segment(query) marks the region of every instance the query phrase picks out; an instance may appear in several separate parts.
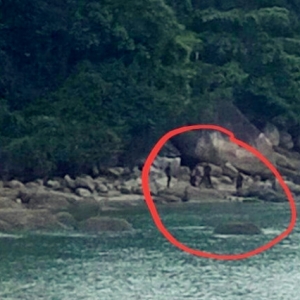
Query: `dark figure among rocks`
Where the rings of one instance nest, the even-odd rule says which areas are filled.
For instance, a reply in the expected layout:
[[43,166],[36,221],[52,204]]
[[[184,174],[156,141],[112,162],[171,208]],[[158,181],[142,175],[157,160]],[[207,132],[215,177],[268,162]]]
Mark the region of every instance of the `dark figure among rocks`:
[[243,178],[241,174],[242,173],[238,173],[238,175],[236,181],[236,190],[240,190],[238,189],[242,188],[243,182]]
[[196,187],[196,185],[197,177],[195,173],[192,173],[190,176],[190,184],[195,187]]
[[167,179],[167,185],[168,189],[170,187],[171,177],[171,165],[169,162],[167,166],[165,169],[165,173],[167,177],[168,181]]
[[211,180],[210,174],[211,170],[211,168],[207,163],[204,167],[204,173],[202,178],[199,184],[199,188],[203,182],[206,181],[206,187],[209,188],[213,188],[213,186]]

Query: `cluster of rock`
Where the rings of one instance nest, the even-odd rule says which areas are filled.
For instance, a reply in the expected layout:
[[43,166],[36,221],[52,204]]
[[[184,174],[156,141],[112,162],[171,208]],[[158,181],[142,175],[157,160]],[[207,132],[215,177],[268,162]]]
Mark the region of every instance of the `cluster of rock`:
[[[173,138],[168,144],[171,148],[164,147],[167,156],[158,156],[152,164],[149,174],[149,184],[154,202],[161,204],[191,201],[203,202],[220,201],[246,201],[251,202],[258,199],[265,201],[278,202],[287,201],[286,197],[270,170],[256,156],[232,142],[228,135],[215,131],[203,131],[179,135]],[[41,180],[25,183],[15,180],[7,182],[0,182],[0,231],[44,229],[77,230],[96,232],[103,230],[126,230],[132,227],[124,220],[111,219],[103,216],[107,210],[117,209],[145,204],[142,186],[140,168],[136,167],[131,170],[125,168],[115,167],[103,170],[94,178],[87,175],[72,178],[67,175],[63,178],[54,178],[45,182]],[[300,196],[300,153],[292,150],[300,147],[291,137],[288,133],[279,130],[274,126],[268,123],[262,133],[244,118],[237,110],[228,112],[232,122],[226,122],[225,108],[215,122],[234,132],[236,137],[258,149],[282,174],[286,183],[296,198]],[[203,175],[203,168],[206,163],[210,164],[213,189],[191,186],[190,179],[192,170],[196,165],[197,173]],[[243,177],[243,188],[236,191],[235,182],[239,172]],[[167,178],[165,170],[169,164],[172,177],[170,187],[167,188]],[[172,158],[169,152],[174,152]]]
[[[97,231],[130,229],[132,227],[124,220],[108,219],[104,217],[105,211],[144,204],[144,198],[141,179],[141,171],[136,167],[132,170],[116,167],[106,169],[101,176],[95,178],[85,175],[73,179],[67,175],[63,178],[55,178],[45,182],[41,180],[25,183],[15,180],[0,183],[0,231],[23,230],[34,230],[48,229]],[[191,186],[189,181],[191,173],[190,167],[182,166],[180,157],[171,158],[158,156],[152,164],[149,174],[149,183],[153,200],[157,203],[163,204],[167,203],[191,201],[205,202],[220,201],[230,201],[234,200],[241,201],[248,198],[275,202],[279,202],[287,200],[280,187],[269,179],[255,181],[252,176],[244,174],[244,187],[236,192],[235,180],[240,171],[228,161],[218,166],[210,162],[211,172],[211,178],[214,188],[210,190],[204,186],[198,187]],[[300,194],[300,185],[286,179],[287,184],[296,197]],[[169,188],[167,188],[167,178],[164,170],[168,164],[171,168],[172,181]],[[198,174],[203,174],[203,162],[196,166]]]
[[[142,202],[144,198],[140,195],[135,195],[122,194],[122,192],[127,192],[126,186],[121,185],[116,177],[118,177],[124,169],[115,168],[108,171],[108,177],[99,177],[94,179],[89,176],[83,176],[73,179],[67,175],[63,178],[58,178],[45,182],[38,180],[24,184],[20,181],[14,180],[7,182],[0,182],[0,232],[22,231],[35,230],[75,230],[94,233],[101,231],[119,231],[132,229],[132,227],[126,220],[105,217],[104,210],[126,205],[135,205]],[[111,205],[106,205],[109,201]]]

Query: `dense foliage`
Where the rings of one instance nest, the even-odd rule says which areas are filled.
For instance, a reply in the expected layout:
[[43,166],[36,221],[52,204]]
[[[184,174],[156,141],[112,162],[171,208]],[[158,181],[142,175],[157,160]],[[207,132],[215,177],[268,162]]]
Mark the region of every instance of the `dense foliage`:
[[232,101],[257,125],[261,126],[270,121],[293,132],[300,127],[300,39],[299,34],[300,0],[253,1],[143,0],[65,0],[1,0],[0,5],[0,152],[1,174],[22,175],[26,178],[56,174],[88,172],[94,164],[104,165],[117,162],[131,165],[140,154],[144,153],[160,135],[167,130],[186,123],[202,122],[211,115],[214,101]]

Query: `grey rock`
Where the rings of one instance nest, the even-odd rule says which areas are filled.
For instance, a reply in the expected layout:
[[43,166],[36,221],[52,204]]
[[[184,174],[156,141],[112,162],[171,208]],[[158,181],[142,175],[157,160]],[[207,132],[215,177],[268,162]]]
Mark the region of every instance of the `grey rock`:
[[59,223],[56,218],[49,210],[43,209],[34,210],[24,209],[0,209],[0,221],[4,222],[9,224],[11,230],[15,231],[22,230],[28,231],[35,230],[51,230],[49,231],[63,230],[65,229],[64,225]]
[[232,184],[233,184],[233,180],[228,176],[223,176],[220,178],[220,182],[224,184],[229,184],[227,185]]
[[10,180],[12,181],[5,182],[3,186],[6,187],[13,189],[19,189],[24,188],[24,184],[21,182],[17,180]]
[[119,189],[122,194],[131,194],[132,192],[131,188],[127,186],[121,186],[120,189]]
[[75,180],[72,179],[69,175],[65,175],[64,178],[65,183],[66,187],[71,188],[69,189],[74,190],[76,187]]
[[132,230],[133,229],[131,224],[129,224],[126,220],[122,219],[105,217],[93,217],[79,224],[79,230],[85,232],[92,233],[96,233],[109,231],[113,231],[115,232]]
[[82,221],[87,219],[91,217],[94,217],[98,215],[101,209],[101,203],[92,198],[87,198],[77,201],[71,205],[70,205],[66,211],[72,215],[75,219],[77,221]]
[[160,202],[173,203],[177,203],[182,201],[183,200],[179,197],[174,195],[166,194],[160,194],[159,196],[155,197],[156,201]]
[[180,166],[178,169],[177,178],[179,180],[185,181],[189,181],[190,180],[190,176],[191,172],[189,167],[184,166]]
[[60,212],[55,215],[58,221],[66,226],[71,228],[75,228],[77,223],[75,219],[70,213],[66,212]]
[[216,227],[214,231],[215,234],[246,234],[248,235],[261,234],[262,232],[260,228],[254,224],[249,222],[230,222],[222,224],[221,224]]
[[96,184],[96,191],[100,193],[104,193],[104,194],[108,193],[108,189],[109,190],[107,186],[101,182],[97,181],[95,182]]
[[55,180],[48,180],[45,185],[45,186],[55,190],[57,190],[61,188],[61,186],[59,182]]
[[81,197],[91,197],[92,194],[91,193],[88,189],[84,188],[77,188],[75,191],[76,195],[80,196]]
[[95,183],[92,177],[88,176],[83,176],[85,177],[77,177],[75,180],[75,185],[77,189],[80,188],[88,189],[91,193],[93,193],[95,189]]
[[263,130],[264,135],[265,133],[266,139],[267,137],[273,146],[278,146],[280,141],[280,135],[278,130],[276,126],[268,122]]
[[223,174],[231,178],[232,179],[236,178],[237,174],[238,176],[238,171],[230,162],[226,162],[223,167]]

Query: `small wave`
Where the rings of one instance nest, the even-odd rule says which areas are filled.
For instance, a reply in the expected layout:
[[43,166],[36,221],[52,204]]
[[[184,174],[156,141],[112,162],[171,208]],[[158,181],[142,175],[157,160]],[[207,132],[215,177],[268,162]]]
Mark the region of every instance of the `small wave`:
[[272,235],[270,234],[274,235],[274,234],[278,235],[282,233],[282,231],[277,229],[271,228],[263,228],[262,230],[264,234],[269,235],[269,234]]
[[16,239],[23,238],[23,237],[22,235],[12,234],[0,233],[0,238],[11,238]]
[[239,238],[244,236],[246,235],[240,234],[213,234],[213,237],[222,239],[235,238]]
[[54,237],[72,237],[76,238],[94,236],[98,236],[96,235],[88,234],[84,233],[66,232],[33,232],[35,233],[31,233],[31,235],[47,236]]
[[170,229],[181,230],[209,230],[211,229],[206,226],[176,226],[174,227],[170,227]]

